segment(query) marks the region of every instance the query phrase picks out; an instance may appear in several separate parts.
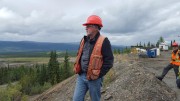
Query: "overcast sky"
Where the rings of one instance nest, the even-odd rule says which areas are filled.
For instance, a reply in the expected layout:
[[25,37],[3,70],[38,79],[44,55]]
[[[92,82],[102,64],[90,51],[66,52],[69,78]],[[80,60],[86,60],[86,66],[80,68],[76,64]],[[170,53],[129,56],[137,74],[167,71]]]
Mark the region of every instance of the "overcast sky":
[[176,40],[180,43],[180,37],[177,36],[180,35],[180,0],[0,0],[0,41],[27,41],[50,42],[56,42],[60,43],[73,42],[79,42],[82,37],[86,35],[85,28],[81,25],[86,22],[87,17],[93,14],[100,16],[102,18],[104,27],[102,28],[101,33],[105,36],[107,36],[113,45],[135,45],[141,41],[141,43],[146,43],[149,41],[156,43],[160,36],[164,37],[165,41],[169,44],[171,40]]

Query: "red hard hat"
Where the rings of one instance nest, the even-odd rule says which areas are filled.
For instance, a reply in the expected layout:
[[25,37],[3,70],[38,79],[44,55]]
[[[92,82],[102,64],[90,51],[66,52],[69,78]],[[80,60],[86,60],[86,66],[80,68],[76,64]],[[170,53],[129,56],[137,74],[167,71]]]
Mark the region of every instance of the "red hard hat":
[[82,25],[85,26],[86,26],[90,24],[95,24],[101,26],[99,27],[103,27],[101,18],[99,16],[95,15],[92,15],[88,17],[87,22]]
[[172,46],[175,47],[179,46],[178,45],[178,43],[174,42],[173,42]]

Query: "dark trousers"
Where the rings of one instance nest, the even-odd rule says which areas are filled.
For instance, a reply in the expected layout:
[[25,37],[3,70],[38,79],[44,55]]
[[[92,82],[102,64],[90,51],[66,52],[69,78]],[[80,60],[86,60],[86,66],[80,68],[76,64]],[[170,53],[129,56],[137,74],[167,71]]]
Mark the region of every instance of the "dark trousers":
[[179,66],[171,64],[169,64],[169,65],[165,67],[163,71],[161,76],[162,78],[163,79],[170,69],[171,70],[173,68],[177,79],[178,75],[178,73],[179,69],[178,71]]

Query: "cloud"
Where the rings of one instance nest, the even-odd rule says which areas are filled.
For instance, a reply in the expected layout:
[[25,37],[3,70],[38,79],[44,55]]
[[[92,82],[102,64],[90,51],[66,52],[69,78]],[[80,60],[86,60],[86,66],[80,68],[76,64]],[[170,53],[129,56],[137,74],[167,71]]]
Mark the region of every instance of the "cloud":
[[78,0],[74,1],[70,0],[52,0],[54,1],[46,0],[25,0],[16,0],[13,4],[11,0],[1,0],[0,3],[0,36],[0,40],[25,40],[32,41],[65,42],[79,42],[83,35],[85,35],[85,29],[82,25],[86,20],[87,17],[92,14],[97,14],[102,18],[104,26],[101,31],[104,35],[108,37],[113,44],[120,45],[135,45],[141,41],[142,43],[146,43],[149,41],[156,42],[160,36],[163,36],[168,43],[172,40],[178,40],[177,37],[180,31],[180,0],[166,0],[166,3],[162,0],[145,0],[135,0],[137,1],[129,0],[115,0],[111,1],[107,0],[90,1]]
[[16,17],[16,13],[15,15],[14,12],[11,11],[6,8],[1,8],[0,11],[0,18],[3,19],[8,19]]

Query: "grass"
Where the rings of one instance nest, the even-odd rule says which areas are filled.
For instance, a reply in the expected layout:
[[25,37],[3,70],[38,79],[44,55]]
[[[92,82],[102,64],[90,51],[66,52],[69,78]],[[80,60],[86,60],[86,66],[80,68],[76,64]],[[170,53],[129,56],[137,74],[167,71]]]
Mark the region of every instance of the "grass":
[[[12,58],[12,57],[14,58],[21,57],[19,58],[24,57],[49,57],[50,55],[50,51],[46,52],[47,51],[44,51],[40,52],[0,52],[0,58]],[[77,52],[75,51],[68,51],[69,56],[74,57],[75,57]],[[65,51],[57,51],[58,56],[60,57],[64,57]]]
[[50,57],[18,57],[16,58],[3,58],[2,60],[6,62],[13,63],[14,62],[18,63],[23,62],[48,62],[49,58]]
[[[15,58],[2,58],[1,57],[0,62],[8,63],[6,64],[11,63],[31,63],[35,64],[38,63],[43,64],[44,63],[48,63],[50,58],[48,57],[17,57]],[[58,58],[59,63],[60,62],[63,62],[64,58]],[[73,58],[69,57],[71,58],[69,59],[75,59]]]
[[111,69],[110,70],[107,74],[106,74],[104,78],[103,85],[105,87],[109,85],[115,78],[115,72],[113,68]]

